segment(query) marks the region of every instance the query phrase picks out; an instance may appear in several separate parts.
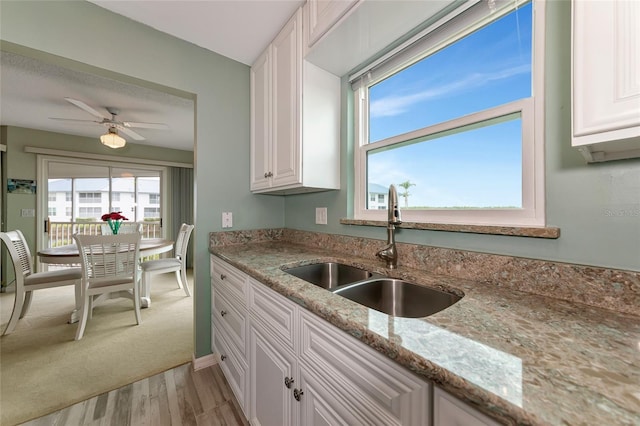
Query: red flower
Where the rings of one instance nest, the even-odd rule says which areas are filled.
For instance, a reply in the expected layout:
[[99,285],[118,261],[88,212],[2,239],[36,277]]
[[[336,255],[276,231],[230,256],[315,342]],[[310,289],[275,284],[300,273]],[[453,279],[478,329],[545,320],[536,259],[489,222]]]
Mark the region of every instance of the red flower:
[[102,215],[101,219],[102,221],[115,220],[127,220],[129,219],[120,214],[123,212],[112,212]]

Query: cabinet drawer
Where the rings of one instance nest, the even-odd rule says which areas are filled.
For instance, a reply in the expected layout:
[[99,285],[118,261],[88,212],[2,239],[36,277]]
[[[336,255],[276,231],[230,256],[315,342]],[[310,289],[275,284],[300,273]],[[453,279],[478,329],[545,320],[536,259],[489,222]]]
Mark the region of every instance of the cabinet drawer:
[[222,371],[226,379],[245,415],[247,414],[248,392],[248,369],[247,365],[231,348],[231,346],[225,338],[223,333],[215,332],[213,341],[214,351],[218,353],[219,357],[217,358]]
[[238,305],[231,302],[220,293],[216,292],[213,298],[214,302],[212,312],[212,317],[215,328],[224,330],[225,336],[240,354],[244,356],[246,352],[247,314],[243,307],[239,307]]
[[273,334],[287,347],[294,351],[295,317],[298,308],[295,304],[264,285],[250,278],[250,289],[248,309],[255,321],[253,321],[258,326],[266,329]]
[[243,305],[246,305],[247,295],[247,275],[236,268],[226,263],[222,260],[212,255],[212,269],[211,273],[212,283],[216,290],[224,294],[227,298],[234,297],[241,301]]
[[307,312],[301,311],[301,339],[300,346],[301,362],[322,374],[339,377],[344,389],[351,388],[351,392],[359,394],[363,403],[371,407],[379,408],[382,416],[393,419],[392,423],[398,423],[404,425],[424,425],[429,423],[430,392],[428,383],[374,350],[321,319]]
[[449,394],[437,387],[434,387],[434,426],[499,426],[496,422]]

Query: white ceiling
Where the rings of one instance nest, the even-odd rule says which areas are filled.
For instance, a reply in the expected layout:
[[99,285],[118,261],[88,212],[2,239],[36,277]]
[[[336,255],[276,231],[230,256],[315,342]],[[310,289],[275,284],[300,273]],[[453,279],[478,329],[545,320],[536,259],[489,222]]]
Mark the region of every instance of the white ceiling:
[[184,0],[129,0],[125,1],[103,0],[88,0],[92,3],[146,25],[248,65],[251,65],[296,10],[306,0],[200,0],[196,1]]
[[[50,119],[54,117],[82,120],[95,120],[92,115],[64,100],[67,96],[81,101],[108,117],[107,106],[120,109],[118,119],[122,121],[164,123],[169,126],[169,130],[133,129],[146,139],[137,142],[122,134],[130,142],[144,145],[193,150],[194,105],[191,100],[111,79],[71,70],[7,52],[0,52],[0,124],[30,128],[67,134],[97,138],[107,130],[104,126],[96,123],[65,122]],[[250,66],[304,0],[212,0],[188,1],[133,0],[129,1],[91,1],[99,6]]]

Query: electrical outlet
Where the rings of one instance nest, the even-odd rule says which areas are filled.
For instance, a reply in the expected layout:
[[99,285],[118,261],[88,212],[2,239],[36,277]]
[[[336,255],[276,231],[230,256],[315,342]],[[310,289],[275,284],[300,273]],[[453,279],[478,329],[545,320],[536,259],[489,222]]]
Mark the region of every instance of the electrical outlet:
[[233,224],[232,212],[223,212],[222,215],[222,228],[230,228],[234,225]]
[[317,207],[316,210],[316,214],[315,223],[318,224],[326,225],[327,223],[327,208],[325,207]]

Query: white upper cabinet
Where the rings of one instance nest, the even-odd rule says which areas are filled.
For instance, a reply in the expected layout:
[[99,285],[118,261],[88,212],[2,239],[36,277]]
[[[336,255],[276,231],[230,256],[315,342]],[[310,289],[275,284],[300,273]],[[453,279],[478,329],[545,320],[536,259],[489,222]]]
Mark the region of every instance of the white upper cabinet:
[[308,47],[312,47],[320,38],[340,20],[359,0],[307,0],[308,9],[307,42]]
[[640,28],[640,2],[633,0],[612,0],[608,1],[572,1],[572,8],[572,110],[573,146],[578,148],[589,162],[594,162],[636,157],[640,157]]
[[277,194],[286,194],[339,189],[339,152],[340,86],[339,78],[304,61],[302,57],[303,23],[301,7],[288,22],[251,68],[251,191],[256,192],[267,192]]

